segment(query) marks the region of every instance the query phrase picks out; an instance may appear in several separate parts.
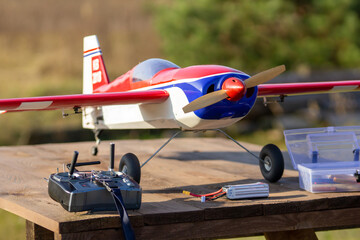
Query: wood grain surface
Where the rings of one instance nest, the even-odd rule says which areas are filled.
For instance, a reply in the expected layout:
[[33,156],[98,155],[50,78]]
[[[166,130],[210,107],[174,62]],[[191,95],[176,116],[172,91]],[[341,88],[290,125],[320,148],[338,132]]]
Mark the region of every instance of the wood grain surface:
[[[174,140],[150,162],[142,168],[141,186],[144,192],[141,209],[129,211],[131,222],[139,239],[155,238],[159,239],[206,238],[244,236],[283,231],[292,231],[305,229],[328,229],[360,226],[360,192],[311,194],[298,188],[298,173],[293,170],[286,151],[284,155],[286,160],[284,176],[278,183],[270,184],[270,197],[265,199],[243,200],[230,200],[222,198],[212,202],[201,203],[199,199],[182,194],[183,190],[199,193],[213,192],[225,185],[264,181],[260,172],[257,160],[228,140],[220,138],[179,138]],[[63,164],[71,162],[73,151],[80,151],[78,162],[99,160],[103,163],[90,169],[108,169],[110,142],[101,142],[98,156],[94,157],[90,153],[92,142],[52,144],[26,146],[0,147],[0,207],[44,228],[54,232],[56,239],[76,239],[87,234],[94,236],[119,236],[120,222],[116,212],[108,212],[92,213],[88,212],[70,213],[65,210],[48,196],[46,178],[58,169],[63,172]],[[128,152],[134,152],[144,163],[167,139],[157,139],[155,140],[126,140],[116,141],[116,157],[115,166],[117,166],[122,155]],[[260,146],[242,143],[257,155],[261,149]]]

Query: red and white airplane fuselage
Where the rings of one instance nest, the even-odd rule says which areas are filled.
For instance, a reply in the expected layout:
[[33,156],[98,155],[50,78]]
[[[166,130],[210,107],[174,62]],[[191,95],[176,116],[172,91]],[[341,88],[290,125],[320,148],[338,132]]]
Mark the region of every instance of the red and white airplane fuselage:
[[[141,63],[125,74],[110,83],[107,75],[98,41],[95,36],[84,37],[84,55],[83,94],[118,92],[133,92],[155,90],[164,90],[163,97],[157,103],[141,103],[122,105],[113,105],[97,107],[85,107],[83,111],[83,127],[93,129],[138,129],[161,128],[177,128],[188,130],[209,129],[226,127],[242,119],[246,114],[239,116],[210,117],[203,114],[200,117],[193,112],[184,113],[183,107],[189,104],[189,95],[202,95],[203,88],[195,87],[192,89],[188,86],[194,86],[209,85],[213,92],[219,83],[235,75],[245,79],[249,76],[237,70],[226,67],[210,65],[206,66],[195,66],[182,69],[168,61],[160,59],[151,59]],[[247,109],[250,110],[254,103],[253,101]]]

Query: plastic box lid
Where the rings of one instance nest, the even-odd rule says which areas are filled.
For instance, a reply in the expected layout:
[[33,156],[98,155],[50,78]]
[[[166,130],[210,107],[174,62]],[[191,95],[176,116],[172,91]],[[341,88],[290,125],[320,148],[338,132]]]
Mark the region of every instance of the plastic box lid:
[[294,169],[298,170],[298,164],[302,164],[314,163],[318,164],[335,162],[352,161],[359,161],[359,150],[360,126],[347,126],[345,127],[336,127],[314,128],[287,130],[284,131],[285,141]]

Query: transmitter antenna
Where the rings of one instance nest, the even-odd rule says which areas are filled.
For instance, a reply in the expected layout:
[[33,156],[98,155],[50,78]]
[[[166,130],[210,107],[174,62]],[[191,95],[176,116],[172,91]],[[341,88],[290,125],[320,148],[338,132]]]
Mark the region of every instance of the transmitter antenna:
[[109,171],[113,171],[114,170],[114,166],[115,150],[115,145],[114,143],[110,143],[110,162]]
[[74,153],[72,161],[70,168],[69,175],[71,179],[74,172],[77,160],[79,153],[78,151],[74,151]]

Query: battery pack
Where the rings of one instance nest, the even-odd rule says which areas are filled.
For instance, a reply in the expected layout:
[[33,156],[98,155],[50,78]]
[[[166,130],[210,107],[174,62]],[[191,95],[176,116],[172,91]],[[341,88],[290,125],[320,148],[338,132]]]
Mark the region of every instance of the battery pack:
[[258,183],[247,184],[233,185],[228,185],[223,187],[223,191],[225,191],[228,199],[233,199],[231,200],[238,199],[259,198],[267,198],[269,195],[269,188],[268,184],[260,182],[256,182]]

